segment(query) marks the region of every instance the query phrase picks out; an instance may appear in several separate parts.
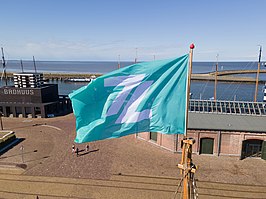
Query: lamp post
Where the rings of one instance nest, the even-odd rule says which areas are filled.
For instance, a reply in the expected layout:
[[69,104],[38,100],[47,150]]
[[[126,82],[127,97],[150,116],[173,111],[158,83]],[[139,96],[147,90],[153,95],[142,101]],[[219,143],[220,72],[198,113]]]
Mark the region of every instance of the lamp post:
[[20,148],[21,152],[22,161],[24,164],[24,148],[23,144]]
[[1,111],[0,113],[0,118],[1,130],[3,130],[3,126],[2,117],[3,115]]

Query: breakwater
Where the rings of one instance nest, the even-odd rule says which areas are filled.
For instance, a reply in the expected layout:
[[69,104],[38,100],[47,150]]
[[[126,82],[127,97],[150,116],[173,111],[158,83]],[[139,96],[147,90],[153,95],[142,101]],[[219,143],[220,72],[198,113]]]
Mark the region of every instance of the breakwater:
[[[232,70],[230,71],[221,71],[217,72],[217,80],[223,82],[240,82],[251,83],[255,83],[256,79],[251,77],[245,77],[237,76],[235,75],[244,74],[250,74],[258,72],[255,70]],[[102,75],[103,74],[79,73],[43,73],[45,81],[46,80],[58,80],[62,81],[73,78],[75,79],[84,78],[98,77]],[[200,81],[215,81],[215,72],[210,72],[208,73],[202,73],[192,74],[191,80]],[[13,78],[13,73],[7,73],[7,77],[9,78]],[[261,70],[260,73],[266,73],[266,70]],[[264,82],[263,80],[259,80],[260,83]]]
[[[256,81],[256,79],[255,78],[247,77],[231,76],[217,76],[217,81],[222,82],[238,82],[251,83],[255,83]],[[198,81],[215,81],[215,77],[214,75],[204,74],[192,74],[191,80]],[[264,82],[263,80],[259,80],[260,83]]]

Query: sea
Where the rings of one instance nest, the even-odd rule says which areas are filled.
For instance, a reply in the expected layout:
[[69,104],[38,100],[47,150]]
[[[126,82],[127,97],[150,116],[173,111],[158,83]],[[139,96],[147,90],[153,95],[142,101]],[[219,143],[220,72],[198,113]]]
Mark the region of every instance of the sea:
[[[21,72],[23,68],[23,72],[34,72],[36,67],[37,72],[46,73],[70,73],[83,74],[87,73],[92,74],[104,74],[116,70],[118,67],[118,62],[112,61],[35,61],[35,68],[32,61],[23,61],[22,63],[18,60],[10,60],[6,62],[6,72]],[[217,90],[217,100],[253,101],[255,90],[255,83],[251,83],[221,82],[218,81]],[[191,81],[191,99],[211,99],[214,94],[214,81]],[[257,70],[258,65],[257,62],[218,62],[218,71],[227,70]],[[49,80],[49,83],[53,83],[58,84],[59,92],[60,95],[67,95],[81,87],[89,84],[85,82],[67,82],[63,81]],[[215,71],[216,62],[193,62],[192,73],[205,73]],[[263,101],[263,97],[264,83],[259,83],[257,101]],[[134,63],[132,62],[120,62],[120,67],[125,67]],[[259,79],[266,82],[266,74],[260,74]],[[255,78],[256,74],[246,74],[240,76],[251,77]],[[266,69],[265,63],[261,63],[261,69]],[[13,81],[8,79],[8,85],[13,85]],[[0,86],[4,85],[3,78],[0,81]]]

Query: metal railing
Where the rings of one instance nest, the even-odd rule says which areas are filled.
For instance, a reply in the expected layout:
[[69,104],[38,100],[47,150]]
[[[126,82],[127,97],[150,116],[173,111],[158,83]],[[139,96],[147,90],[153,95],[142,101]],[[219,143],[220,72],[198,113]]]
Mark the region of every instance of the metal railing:
[[236,101],[230,101],[210,100],[203,100],[191,99],[189,103],[189,110],[190,112],[213,113],[227,114],[248,115],[257,115],[266,116],[266,104],[262,102],[256,102]]

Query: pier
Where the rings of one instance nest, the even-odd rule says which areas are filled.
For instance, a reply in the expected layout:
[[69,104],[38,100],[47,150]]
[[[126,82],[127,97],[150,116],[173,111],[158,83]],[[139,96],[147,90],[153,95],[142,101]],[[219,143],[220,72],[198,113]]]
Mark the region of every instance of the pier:
[[[238,82],[255,83],[257,79],[250,77],[245,77],[235,76],[233,75],[246,74],[256,74],[258,70],[226,70],[222,71],[218,71],[217,73],[217,77],[218,81],[227,82]],[[43,73],[45,81],[46,80],[51,80],[62,81],[73,78],[79,79],[77,78],[89,78],[92,76],[98,77],[104,74],[100,74],[80,73],[81,74],[73,73]],[[215,79],[215,71],[211,71],[213,72],[203,73],[198,73],[192,74],[192,75],[191,79],[195,81],[214,81]],[[11,78],[13,77],[13,73],[7,73],[7,78]],[[266,73],[266,72],[265,68],[264,70],[260,70],[260,73]],[[260,81],[258,82],[262,82],[264,81]]]
[[[217,76],[233,75],[236,74],[250,74],[257,73],[257,70],[226,70],[222,71],[217,71]],[[215,71],[214,72],[210,72],[206,74],[212,75],[215,75]],[[266,72],[265,68],[264,70],[260,70],[260,73],[266,73]]]
[[[247,77],[231,76],[217,76],[217,80],[220,82],[240,82],[251,83],[255,83],[256,81],[256,79],[255,78]],[[210,74],[206,73],[208,74],[192,74],[191,80],[196,81],[215,81],[215,75]],[[259,82],[264,82],[260,80],[259,80]]]
[[[233,75],[246,74],[256,74],[257,72],[257,70],[225,70],[223,71],[217,71],[217,79],[218,81],[229,82],[239,82],[254,83],[256,82],[256,78],[249,77],[245,77],[235,76]],[[192,80],[205,81],[215,81],[215,71],[211,71],[213,72],[204,73],[192,74]],[[260,70],[260,73],[266,73],[266,70]],[[259,80],[259,82],[265,82],[260,80]]]

